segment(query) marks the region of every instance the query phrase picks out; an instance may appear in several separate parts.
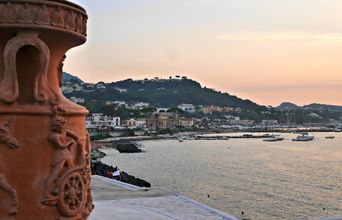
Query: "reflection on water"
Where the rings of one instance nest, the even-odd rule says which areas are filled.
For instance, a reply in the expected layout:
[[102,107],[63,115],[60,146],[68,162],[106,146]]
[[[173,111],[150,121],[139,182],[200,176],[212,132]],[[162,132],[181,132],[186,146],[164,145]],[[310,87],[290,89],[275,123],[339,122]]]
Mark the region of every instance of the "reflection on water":
[[331,141],[324,138],[329,133],[315,133],[316,140],[312,142],[292,142],[293,134],[284,134],[285,140],[281,142],[264,142],[260,139],[239,139],[204,141],[189,141],[181,142],[170,140],[142,142],[146,153],[138,154],[119,154],[116,150],[110,149],[104,151],[109,155],[102,161],[117,166],[131,174],[150,181],[153,186],[161,186],[186,195],[211,206],[240,217],[243,210],[245,216],[254,220],[277,219],[292,219],[310,216],[329,216],[342,215],[342,134],[331,134],[337,137]]

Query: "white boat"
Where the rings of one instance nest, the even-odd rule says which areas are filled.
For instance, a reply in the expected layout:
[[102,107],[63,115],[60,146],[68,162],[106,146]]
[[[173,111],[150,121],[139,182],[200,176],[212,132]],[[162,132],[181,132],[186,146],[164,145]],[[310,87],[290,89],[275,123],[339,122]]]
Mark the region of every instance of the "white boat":
[[189,136],[180,136],[182,137],[178,137],[177,140],[180,142],[189,141],[193,140],[193,138]]
[[273,142],[282,141],[285,139],[279,135],[272,135],[272,136],[263,140],[263,141],[268,142]]
[[302,134],[291,140],[294,141],[312,141],[314,140],[314,136],[310,136],[306,133],[302,133]]

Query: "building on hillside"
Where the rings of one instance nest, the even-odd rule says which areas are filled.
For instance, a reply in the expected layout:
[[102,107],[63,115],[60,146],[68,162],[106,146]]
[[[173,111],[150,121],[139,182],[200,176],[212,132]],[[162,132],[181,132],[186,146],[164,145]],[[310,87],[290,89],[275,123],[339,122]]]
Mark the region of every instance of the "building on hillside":
[[94,113],[93,115],[92,113],[91,120],[91,121],[96,123],[97,122],[101,121],[101,118],[104,116],[103,113]]
[[103,82],[98,82],[99,83],[95,84],[95,87],[98,89],[106,89],[106,84]]
[[154,114],[146,120],[146,124],[148,129],[153,131],[163,129],[175,129],[178,124],[178,120],[176,120],[176,118],[161,114]]
[[234,112],[235,110],[234,108],[228,107],[227,106],[223,107],[219,106],[209,105],[210,106],[205,106],[201,108],[202,112],[205,114],[212,114],[214,112],[222,112],[227,113]]
[[231,125],[239,125],[248,127],[251,126],[255,125],[255,121],[253,120],[239,120],[231,119],[233,120],[229,120],[228,123]]
[[106,130],[120,128],[121,124],[121,120],[120,117],[113,117],[107,116],[102,113],[95,113],[90,117],[88,117],[86,123],[87,129]]
[[205,128],[206,124],[206,120],[197,118],[194,118],[193,121],[194,121],[193,124],[194,122],[194,127],[197,128],[201,129]]
[[203,109],[201,109],[204,114],[212,114],[214,112],[222,112],[222,107],[218,106],[211,105],[209,106],[205,106],[201,108]]
[[140,102],[136,103],[127,107],[128,109],[135,110],[141,110],[150,106],[150,104],[148,103],[143,102]]
[[114,105],[115,103],[115,101],[106,101],[106,103],[104,104],[109,105]]
[[124,107],[128,105],[127,104],[125,101],[114,101],[114,104],[120,107]]
[[121,125],[121,121],[120,117],[113,117],[111,121],[111,127],[114,128],[122,126]]
[[196,109],[194,105],[192,104],[182,104],[178,105],[178,108],[186,112],[191,113],[195,113],[196,111]]
[[167,111],[171,108],[157,108],[156,113],[167,112],[169,112]]
[[146,119],[138,119],[140,120],[136,120],[136,127],[139,128],[145,129],[147,126],[147,124]]
[[123,88],[116,87],[115,89],[121,93],[126,93],[129,91],[127,89],[123,89]]
[[94,89],[95,88],[95,84],[93,83],[86,83],[83,85],[85,89],[89,90],[90,89]]
[[307,115],[310,117],[320,119],[321,117],[319,114],[312,112]]
[[124,101],[106,101],[106,105],[115,105],[119,107],[123,107],[127,106],[126,102]]
[[194,119],[192,118],[179,118],[178,122],[178,126],[188,128],[190,128],[194,126]]
[[128,119],[127,121],[126,119],[125,127],[133,129],[134,128],[136,128],[136,120],[134,119]]
[[66,82],[62,85],[61,89],[64,94],[72,93],[73,92],[81,91],[83,89],[82,86],[83,85],[74,84],[70,82]]
[[151,117],[147,118],[146,123],[147,121],[147,128],[148,130],[152,130],[153,131],[158,130],[158,116],[157,118],[156,114],[153,114]]
[[147,124],[145,119],[129,119],[125,121],[125,127],[129,128],[130,129],[135,129],[139,128],[140,129],[144,129],[146,128],[146,124]]

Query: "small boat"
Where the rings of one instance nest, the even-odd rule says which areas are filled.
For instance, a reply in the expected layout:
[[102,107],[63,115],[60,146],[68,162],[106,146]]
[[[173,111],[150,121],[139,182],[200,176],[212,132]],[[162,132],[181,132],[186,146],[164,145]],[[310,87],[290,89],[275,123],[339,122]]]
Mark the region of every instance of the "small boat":
[[302,134],[291,140],[294,141],[312,141],[314,140],[314,136],[309,136],[308,133],[302,133]]
[[336,137],[334,136],[326,136],[325,139],[334,139]]
[[179,142],[183,142],[184,140],[181,138],[178,139]]
[[273,142],[282,141],[285,139],[279,135],[274,135],[270,137],[263,140],[263,141],[268,142]]
[[254,136],[251,134],[243,134],[242,137],[246,138],[250,138]]
[[194,138],[190,136],[187,136],[182,139],[189,141],[194,140]]

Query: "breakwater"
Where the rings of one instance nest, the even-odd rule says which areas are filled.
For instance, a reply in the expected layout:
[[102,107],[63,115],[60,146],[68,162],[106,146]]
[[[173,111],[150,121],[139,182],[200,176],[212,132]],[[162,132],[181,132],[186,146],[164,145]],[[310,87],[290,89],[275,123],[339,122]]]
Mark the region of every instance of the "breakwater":
[[118,180],[122,182],[129,183],[129,184],[141,187],[151,187],[150,183],[146,181],[131,175],[123,171],[121,171],[116,167],[110,166],[99,161],[95,162],[92,162],[91,169],[92,169],[92,173],[93,175],[97,175],[109,178]]

